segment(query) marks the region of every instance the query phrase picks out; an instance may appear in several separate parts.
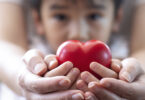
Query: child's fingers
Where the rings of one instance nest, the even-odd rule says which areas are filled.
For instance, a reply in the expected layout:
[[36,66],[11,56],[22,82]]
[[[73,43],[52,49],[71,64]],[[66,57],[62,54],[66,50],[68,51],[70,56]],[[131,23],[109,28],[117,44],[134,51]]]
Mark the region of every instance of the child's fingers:
[[45,61],[47,65],[49,70],[51,70],[57,67],[58,66],[58,62],[56,56],[57,55],[47,55],[44,60]]
[[76,81],[72,86],[70,89],[77,89],[76,84],[77,86],[77,81],[80,80],[81,80],[81,79],[80,75],[79,75],[76,80]]
[[85,100],[100,100],[91,92],[86,92],[85,95]]
[[76,84],[77,89],[84,91],[82,92],[86,92],[90,89],[88,89],[88,85],[82,80],[78,80]]
[[126,80],[124,81],[130,82],[134,81],[137,76],[141,74],[142,74],[143,70],[142,72],[142,68],[140,64],[136,59],[132,58],[128,58],[122,61],[122,69],[120,73],[119,74],[119,78],[122,80]]
[[60,76],[64,76],[65,75],[73,68],[73,64],[72,63],[68,61],[69,62],[66,62],[54,69],[46,73],[45,76],[46,77]]
[[117,78],[118,77],[117,73],[110,69],[105,67],[105,66],[102,65],[96,62],[92,62],[90,65],[90,69],[96,73],[97,74],[104,78],[104,77]]
[[73,68],[66,76],[70,79],[72,84],[76,81],[79,76],[80,72],[78,68]]
[[117,59],[112,59],[111,68],[113,70],[117,73],[120,72],[120,71],[122,67],[121,61]]
[[43,54],[38,50],[34,49],[29,51],[23,56],[23,60],[29,70],[33,73],[39,75],[43,75],[47,70],[47,66],[44,61],[43,58]]
[[80,77],[82,78],[78,80],[76,84],[76,87],[81,90],[85,92],[88,91],[89,91],[87,84],[89,84],[91,82],[96,81],[94,82],[99,82],[99,79],[98,79],[90,73],[86,71],[84,72],[82,72]]
[[81,79],[87,83],[88,84],[90,82],[94,81],[99,82],[99,79],[98,79],[90,73],[86,71],[84,72],[82,72],[81,75]]

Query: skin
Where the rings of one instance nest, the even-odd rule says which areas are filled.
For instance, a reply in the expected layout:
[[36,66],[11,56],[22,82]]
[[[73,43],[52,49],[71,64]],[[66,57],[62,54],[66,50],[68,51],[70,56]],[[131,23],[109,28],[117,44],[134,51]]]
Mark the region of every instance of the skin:
[[[68,68],[64,65],[57,68],[60,70],[56,70],[54,74],[53,71],[52,69],[56,67],[57,61],[54,59],[53,63],[50,63],[52,58],[56,58],[53,56],[46,57],[42,54],[40,54],[40,51],[34,50],[29,53],[28,57],[26,52],[25,56],[24,53],[28,50],[27,47],[28,46],[26,37],[25,36],[24,22],[20,22],[23,20],[23,16],[21,7],[15,5],[9,4],[1,4],[0,7],[4,9],[0,12],[5,16],[12,16],[14,17],[2,17],[2,14],[0,17],[5,22],[7,18],[11,21],[15,21],[16,24],[10,23],[6,25],[0,24],[0,29],[3,25],[3,27],[0,31],[0,37],[3,37],[0,42],[1,46],[0,48],[1,52],[0,54],[3,59],[0,59],[0,70],[1,76],[6,76],[5,78],[0,76],[0,80],[9,86],[15,92],[16,92],[30,100],[35,100],[39,99],[46,100],[54,100],[65,99],[69,100],[73,99],[79,100],[83,99],[92,100],[92,98],[95,100],[99,99],[103,100],[114,100],[114,98],[118,100],[125,98],[130,99],[127,96],[130,90],[130,86],[134,88],[133,94],[135,94],[134,97],[138,99],[138,97],[144,97],[144,91],[140,91],[144,84],[141,84],[144,80],[144,77],[137,78],[135,82],[138,83],[138,87],[128,84],[134,84],[130,83],[127,84],[123,81],[112,79],[113,78],[107,79],[104,78],[99,84],[97,79],[90,77],[91,81],[84,80],[80,81],[85,83],[85,87],[81,90],[64,90],[71,86],[71,81],[76,80],[70,76],[77,75],[73,73],[74,68],[69,67],[73,65],[70,62]],[[44,13],[49,9],[46,10],[45,6],[43,6],[42,14],[43,18],[40,21],[38,14],[34,11],[34,17],[38,33],[44,35],[49,39],[59,40],[58,43],[52,43],[53,40],[48,41],[51,45],[54,51],[59,44],[67,39],[75,39],[87,41],[86,37],[80,33],[82,28],[78,28],[76,31],[74,26],[79,24],[72,25],[73,31],[69,28],[58,28],[62,26],[62,25],[54,27],[53,23],[51,29],[46,25],[49,25],[52,20],[48,21],[46,14],[49,12]],[[102,25],[100,30],[104,29],[103,32],[106,37],[103,38],[99,35],[100,31],[95,34],[97,38],[105,42],[109,39],[112,24],[112,17],[107,17],[110,14],[106,14],[107,22],[108,27],[101,24]],[[130,70],[134,67],[139,69],[143,67],[139,66],[137,67],[133,66],[129,66],[125,64],[120,72],[127,72],[132,78],[132,82],[136,76],[141,75],[145,75],[139,71],[135,74],[129,74]],[[132,51],[134,48],[134,53],[133,51],[132,54],[143,62],[144,58],[140,55],[144,53],[144,47],[138,51],[135,50],[136,46],[132,46]],[[56,88],[62,90],[61,92],[52,92],[57,91],[56,90],[55,86],[59,86],[56,81],[58,81],[61,79],[67,80],[65,89],[61,87]],[[66,32],[63,33],[64,30],[70,32],[69,37],[61,40],[58,39],[57,35],[53,36],[56,31],[60,33],[65,34]],[[110,82],[116,83],[118,85],[113,85],[109,88],[105,87],[105,83],[109,83]],[[96,29],[99,23],[95,22],[92,26],[93,30],[89,29],[89,33]],[[47,78],[39,76],[47,71],[46,69],[52,70],[48,72]],[[138,38],[140,31],[138,28],[136,32],[135,32],[133,37]],[[105,74],[112,76],[111,74],[118,71],[118,69],[114,67],[112,72]],[[122,88],[116,86],[129,87],[127,92],[123,92]],[[35,69],[35,65],[43,66],[44,69]],[[57,75],[64,75],[67,68],[69,73],[62,77],[57,77]],[[95,90],[92,89],[84,94],[82,91],[93,87]],[[97,88],[99,86],[103,86],[103,88],[99,88],[101,92],[98,95]],[[17,42],[15,42],[16,36],[25,37],[21,39],[17,39]],[[13,26],[17,27],[17,30],[8,30]],[[24,55],[23,59],[25,64],[18,60]],[[11,12],[15,12],[17,14],[4,13],[2,11],[8,12],[7,11]],[[95,85],[88,85],[93,81],[95,81]],[[138,61],[134,61],[136,62],[131,64],[134,65],[138,64]],[[49,86],[53,88],[49,88],[52,91],[47,91]],[[144,44],[144,39],[140,40],[136,42],[142,41]],[[106,96],[107,94],[107,98],[103,98],[105,93]],[[113,8],[109,13],[113,12]],[[56,75],[55,78],[49,76],[53,76]],[[142,79],[141,83],[140,83],[139,79]],[[51,92],[51,93],[43,94],[47,92]],[[132,41],[135,41],[135,39],[132,38]],[[105,88],[111,91],[106,91]],[[127,76],[123,78],[128,79]],[[113,90],[110,89],[114,86]],[[43,0],[44,2],[49,2],[47,1]],[[71,32],[75,32],[72,35]],[[126,61],[130,63],[132,61]],[[124,66],[127,66],[125,70]],[[53,83],[50,83],[50,79]],[[114,92],[118,90],[120,92]],[[107,70],[105,69],[99,69],[102,70]],[[82,33],[87,33],[86,31]],[[47,64],[45,66],[44,62]],[[45,5],[49,5],[47,3]],[[87,25],[87,27],[91,24]],[[10,38],[10,34],[12,34]],[[9,57],[9,61],[7,60]],[[82,72],[82,80],[83,77]],[[107,75],[103,75],[104,77]],[[9,63],[5,62],[8,61]],[[79,73],[79,71],[76,72]],[[106,71],[109,72],[111,71]],[[122,75],[124,75],[120,73]]]
[[[0,48],[0,55],[3,59],[0,60],[0,71],[1,75],[0,76],[0,80],[6,84],[13,90],[17,93],[20,94],[21,94],[18,83],[17,85],[17,80],[16,78],[14,79],[13,77],[17,77],[18,72],[17,74],[16,70],[19,70],[19,67],[17,67],[22,65],[20,64],[22,63],[18,62],[25,52],[26,49],[27,51],[27,41],[25,28],[25,24],[23,19],[24,19],[22,11],[22,9],[20,6],[16,6],[11,4],[4,3],[0,3],[0,22],[0,43],[1,47]],[[17,39],[19,41],[16,41],[16,38],[15,36],[19,36],[20,38]],[[12,16],[10,17],[4,17],[6,16]],[[11,23],[16,23],[14,24],[9,24]],[[10,67],[11,65],[15,65],[11,67]],[[15,14],[12,13],[15,11]],[[9,61],[6,59],[9,58]],[[6,63],[7,61],[10,63]],[[18,52],[15,54],[13,53]],[[4,62],[6,62],[5,63],[1,63]],[[3,13],[6,12],[8,13]],[[17,21],[15,20],[18,19]],[[24,38],[21,38],[22,37]],[[4,51],[6,52],[3,52]],[[3,77],[4,76],[6,77]],[[5,80],[6,79],[8,80]]]
[[[0,56],[4,59],[0,59],[0,81],[4,83],[5,84],[16,93],[21,96],[23,96],[27,99],[34,100],[40,99],[45,100],[56,100],[63,99],[76,100],[81,100],[83,94],[81,91],[77,90],[71,90],[58,92],[44,95],[39,93],[43,91],[39,91],[32,87],[36,84],[38,85],[36,86],[41,89],[42,87],[47,90],[49,90],[44,87],[55,87],[54,83],[56,83],[60,80],[67,80],[69,84],[68,85],[70,84],[70,79],[69,79],[66,77],[57,77],[53,79],[53,83],[48,82],[50,78],[42,78],[38,76],[37,76],[27,69],[27,65],[24,65],[24,64],[21,60],[27,50],[28,46],[26,36],[25,26],[23,14],[23,10],[20,6],[7,3],[0,3],[0,21],[3,23],[0,23],[0,46],[1,44],[0,51]],[[18,35],[20,38],[15,39]],[[6,23],[8,23],[7,21],[12,22],[8,24]],[[69,76],[70,78],[70,75],[73,76],[70,72]],[[41,83],[43,79],[44,83],[44,84]],[[55,89],[52,88],[53,92]],[[9,12],[7,13],[2,13],[4,12]],[[4,16],[8,16],[9,17],[4,17]],[[67,82],[66,83],[64,82],[65,86]],[[51,84],[46,84],[46,83],[50,83]],[[78,70],[77,73],[79,73]],[[62,88],[62,86],[59,87]],[[32,56],[34,55],[29,55]],[[37,84],[38,83],[39,83],[41,84]],[[17,43],[16,41],[17,39]]]
[[[145,98],[143,95],[145,92],[142,88],[144,88],[145,80],[144,71],[143,73],[141,72],[145,70],[143,70],[145,65],[144,61],[145,57],[144,55],[145,53],[145,46],[143,45],[141,45],[145,43],[145,40],[142,38],[145,37],[145,31],[143,27],[145,22],[145,18],[144,20],[145,14],[143,12],[145,9],[145,4],[142,4],[136,7],[136,12],[134,14],[133,25],[131,31],[132,31],[131,46],[131,52],[130,56],[131,56],[139,60],[139,62],[133,59],[125,59],[126,61],[124,61],[124,65],[130,65],[126,63],[130,61],[127,60],[133,61],[129,64],[131,65],[138,64],[140,63],[141,65],[142,71],[138,71],[139,73],[139,74],[138,78],[134,79],[134,82],[130,83],[126,83],[122,81],[118,80],[110,79],[106,79],[102,80],[101,84],[109,90],[119,95],[128,99],[129,100],[144,100]],[[129,68],[130,69],[126,69],[126,72],[130,72],[133,71],[133,70]],[[106,83],[111,84],[108,88],[106,84]],[[139,69],[134,66],[134,68],[132,69],[136,70]],[[118,91],[118,89],[120,86],[121,88]],[[134,75],[129,76],[131,77]],[[139,26],[141,27],[138,27]]]
[[[102,79],[99,83],[97,82],[90,83],[90,89],[95,92],[94,93],[99,96],[101,100],[115,100],[113,99],[118,100],[125,98],[128,100],[144,100],[145,98],[143,95],[145,92],[142,88],[144,88],[144,84],[145,80],[144,75],[144,70],[143,70],[145,65],[144,62],[144,57],[145,49],[144,51],[145,46],[141,44],[145,43],[145,41],[143,38],[144,34],[145,36],[144,31],[145,31],[142,26],[143,26],[145,21],[144,19],[145,15],[144,16],[143,10],[145,10],[144,3],[136,8],[136,12],[134,14],[133,25],[131,29],[132,34],[131,41],[131,51],[130,56],[133,57],[135,57],[133,58],[125,59],[122,62],[122,67],[123,67],[122,71],[120,71],[119,76],[124,76],[129,79],[131,83],[127,83],[121,80],[118,80],[110,78],[106,78]],[[105,94],[107,95],[108,94],[105,90],[100,90],[100,87],[106,88],[108,90],[123,98],[116,98],[116,96],[115,94],[114,98],[102,98],[104,95]],[[142,27],[138,27],[138,25],[140,26]],[[96,91],[99,89],[100,91]],[[137,78],[135,77],[138,76]],[[129,18],[128,16],[127,18]],[[136,60],[137,58],[138,60]],[[113,95],[111,96],[113,97]],[[122,73],[123,72],[125,73]]]
[[[85,41],[93,39],[98,39],[102,41],[107,42],[108,41],[110,36],[110,32],[112,29],[113,18],[114,18],[113,2],[110,1],[112,0],[104,0],[104,2],[98,0],[94,0],[94,4],[93,8],[92,6],[90,7],[87,3],[89,2],[86,0],[86,1],[82,3],[82,1],[76,1],[76,3],[71,2],[73,1],[59,0],[55,0],[51,1],[49,0],[45,0],[42,2],[41,15],[41,20],[37,18],[35,18],[35,24],[37,28],[38,33],[43,34],[45,34],[46,39],[47,39],[49,44],[50,44],[54,51],[56,51],[58,46],[63,42],[67,40],[74,40],[76,39],[81,41]],[[91,11],[90,9],[91,7]]]
[[[49,6],[47,3],[48,2],[51,6],[51,2],[48,1],[44,1],[44,4],[42,8],[42,19],[43,19],[41,23],[44,27],[42,28],[47,31],[45,35],[49,41],[50,44],[54,50],[55,52],[57,46],[61,44],[58,43],[62,43],[59,41],[63,41],[62,42],[69,39],[76,39],[86,41],[87,39],[82,36],[84,35],[81,35],[85,32],[88,32],[88,34],[83,34],[86,36],[91,38],[89,39],[92,39],[91,35],[93,30],[92,28],[89,29],[84,31],[84,29],[82,32],[80,27],[78,31],[76,25],[77,26],[79,24],[74,25],[76,28],[76,31],[75,29],[72,25],[71,28],[70,30],[68,27],[69,26],[73,24],[71,24],[71,20],[73,20],[73,15],[74,13],[75,17],[77,15],[81,16],[81,20],[82,19],[84,19],[84,16],[82,16],[85,13],[84,10],[79,12],[83,12],[78,14],[77,12],[71,13],[71,15],[68,12],[69,12],[73,12],[74,8],[73,9],[72,2],[70,6],[68,1],[69,8],[67,13],[67,11],[64,10],[66,9],[58,9],[60,10],[55,9],[57,12],[46,9],[45,10],[45,6]],[[125,81],[130,82],[134,81],[135,77],[143,73],[141,70],[142,64],[141,66],[140,64],[138,69],[136,65],[140,63],[134,59],[133,61],[131,57],[129,60],[125,59],[119,62],[121,63],[126,62],[126,61],[130,63],[124,64],[122,65],[123,69],[120,71],[119,76],[120,79]],[[109,39],[109,36],[105,36],[110,34],[107,34],[111,31],[111,27],[110,30],[104,26],[102,26],[101,25],[103,25],[103,20],[101,24],[99,28],[98,24],[94,24],[92,27],[95,27],[96,31],[95,35],[92,37],[95,37],[95,39],[99,39],[105,42]],[[127,97],[122,97],[121,95],[117,95],[112,92],[108,91],[106,93],[106,90],[100,88],[100,94],[95,94],[98,92],[92,90],[96,96],[100,99],[104,100],[108,99],[109,100],[113,100],[118,98],[119,99],[123,99]],[[62,24],[60,20],[59,21],[54,20],[53,22],[54,16],[51,16],[52,13],[57,15],[57,13],[59,14],[63,14],[63,16],[71,16],[69,20],[65,20],[65,24]],[[106,69],[106,74],[100,75],[103,77],[111,77],[116,78],[116,74],[114,74],[116,70],[115,71],[116,67],[113,72]],[[79,83],[78,85],[82,84],[82,83],[84,80],[87,87],[87,83],[88,84],[92,81],[96,81],[97,79],[92,80],[88,82],[86,82],[87,81],[86,78],[82,78],[83,81]],[[102,69],[98,70],[98,71],[93,68],[92,70],[98,74],[102,74],[97,72],[104,72],[104,70]],[[101,32],[96,30],[103,30],[103,27],[104,27],[104,30],[103,35],[105,35],[103,38],[99,35],[100,33]],[[83,87],[78,89],[85,90],[90,90],[86,87],[81,86],[81,87]],[[134,42],[132,42],[132,46],[131,50],[132,51],[137,47],[132,47],[135,45]],[[59,35],[56,36],[55,33],[57,33],[57,30],[59,30]],[[109,17],[106,16],[107,19],[108,17],[108,22],[111,22],[112,22],[110,18],[110,21],[109,21]],[[138,70],[137,73],[130,69]],[[133,41],[134,41],[134,35],[133,33],[132,41]],[[109,95],[105,98],[104,94]],[[80,3],[80,11],[81,9],[82,5]],[[57,43],[53,41],[58,40]],[[58,38],[62,36],[64,37],[62,38]],[[131,52],[131,55],[135,53]],[[46,15],[50,17],[45,17]],[[95,66],[97,67],[96,69],[98,69],[97,65]],[[135,62],[136,62],[136,64],[132,63]],[[92,96],[95,98],[97,97]],[[98,4],[100,3],[98,2],[97,2]],[[84,22],[86,21],[84,20],[83,20]],[[94,22],[97,23],[97,21]],[[127,69],[124,68],[127,67]],[[94,88],[95,87],[91,88],[94,89]],[[63,4],[62,1],[61,3]],[[64,8],[66,7],[61,7]],[[80,24],[81,26],[81,21]],[[89,23],[88,26],[90,25]],[[67,26],[66,28],[65,25]],[[38,32],[40,33],[39,30]],[[71,33],[74,32],[76,33]],[[82,34],[80,33],[83,32]],[[55,34],[50,34],[53,33]],[[122,73],[125,72],[127,73]],[[84,28],[86,28],[85,26]],[[44,33],[43,31],[42,33]],[[62,34],[63,32],[63,36]],[[88,98],[87,96],[86,98]],[[78,4],[79,6],[79,3]],[[47,13],[48,12],[50,13]],[[47,21],[48,20],[50,21]],[[64,27],[61,27],[62,26]],[[49,33],[50,32],[52,33]],[[91,80],[91,77],[90,78]]]

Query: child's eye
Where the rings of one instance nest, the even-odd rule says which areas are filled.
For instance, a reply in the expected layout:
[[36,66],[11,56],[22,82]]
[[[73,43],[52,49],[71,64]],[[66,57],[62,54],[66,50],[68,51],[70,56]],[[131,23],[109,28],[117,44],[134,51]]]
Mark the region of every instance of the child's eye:
[[100,14],[93,13],[93,14],[88,15],[87,17],[88,19],[93,21],[98,19],[102,17]]
[[65,15],[63,14],[58,14],[53,17],[59,21],[65,21],[69,18]]

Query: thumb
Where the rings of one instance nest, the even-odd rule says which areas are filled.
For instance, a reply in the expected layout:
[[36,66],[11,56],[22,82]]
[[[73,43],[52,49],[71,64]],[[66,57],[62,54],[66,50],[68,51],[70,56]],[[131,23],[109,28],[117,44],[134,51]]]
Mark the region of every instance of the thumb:
[[135,80],[137,76],[141,74],[142,72],[141,65],[140,64],[136,59],[132,58],[128,58],[122,61],[122,69],[119,74],[119,78],[122,80],[129,82],[131,82]]
[[28,50],[30,51],[26,52],[22,59],[25,64],[27,67],[27,69],[33,73],[41,76],[42,75],[47,71],[47,66],[44,61],[43,58],[44,55],[41,53],[42,52],[36,49],[31,49],[33,50]]

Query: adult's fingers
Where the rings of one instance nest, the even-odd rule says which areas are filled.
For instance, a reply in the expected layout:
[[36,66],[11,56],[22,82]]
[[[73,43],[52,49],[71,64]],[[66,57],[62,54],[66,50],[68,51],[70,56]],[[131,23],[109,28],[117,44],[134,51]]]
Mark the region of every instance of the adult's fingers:
[[134,81],[136,78],[137,77],[141,74],[143,73],[143,72],[142,68],[140,64],[136,59],[132,58],[128,58],[122,61],[122,69],[120,73],[119,74],[119,78],[122,80],[126,80],[124,81],[130,82]]
[[85,100],[100,100],[91,92],[86,92],[85,95]]
[[105,89],[99,85],[100,84],[96,82],[93,82],[89,83],[88,87],[90,90],[90,91],[94,93],[96,97],[100,100],[122,100],[121,97],[120,97],[113,93]]
[[43,75],[47,70],[47,66],[44,61],[43,59],[43,55],[39,50],[33,49],[31,50],[30,50],[24,55],[22,59],[26,65],[29,70],[30,71],[35,74],[39,75]]
[[65,75],[73,68],[73,64],[72,63],[68,61],[69,62],[66,62],[54,69],[46,73],[45,76],[46,77],[60,76],[64,76]]
[[20,74],[18,80],[21,87],[29,91],[37,93],[45,93],[52,92],[60,90],[68,89],[70,87],[71,83],[70,79],[64,76],[48,77],[40,77],[31,73],[28,70],[27,72],[23,70],[23,74]]
[[76,90],[67,90],[67,91],[53,92],[54,93],[44,94],[38,94],[30,93],[26,95],[28,99],[33,100],[84,100],[84,93],[82,91]]
[[135,98],[136,94],[137,96],[139,91],[136,90],[138,89],[134,89],[138,87],[134,85],[134,86],[129,83],[128,83],[124,81],[111,78],[105,78],[100,81],[100,85],[110,91],[111,91],[116,94],[122,97],[126,98],[130,100],[136,100]]
[[121,61],[117,59],[112,59],[111,68],[111,69],[117,73],[120,72],[120,71],[122,67]]
[[81,75],[81,79],[87,83],[88,84],[90,82],[94,81],[98,82],[100,80],[98,79],[90,73],[86,71],[84,72],[82,72]]
[[54,55],[50,54],[52,55],[48,55],[44,58],[44,62],[45,61],[47,65],[49,70],[51,70],[57,67],[58,66],[58,62],[56,56],[57,55]]
[[90,69],[96,73],[97,74],[104,78],[105,77],[117,78],[118,77],[117,73],[110,69],[105,67],[105,66],[102,65],[96,62],[92,62],[90,65]]

